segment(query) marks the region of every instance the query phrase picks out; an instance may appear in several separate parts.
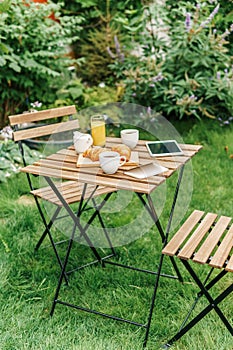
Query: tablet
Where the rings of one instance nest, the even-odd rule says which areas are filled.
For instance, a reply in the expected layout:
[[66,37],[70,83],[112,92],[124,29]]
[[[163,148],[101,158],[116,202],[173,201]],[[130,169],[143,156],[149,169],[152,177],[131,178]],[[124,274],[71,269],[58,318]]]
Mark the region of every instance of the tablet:
[[163,141],[154,141],[146,142],[146,146],[151,157],[159,156],[166,156],[179,155],[183,155],[183,152],[180,147],[176,141],[177,140],[165,140]]

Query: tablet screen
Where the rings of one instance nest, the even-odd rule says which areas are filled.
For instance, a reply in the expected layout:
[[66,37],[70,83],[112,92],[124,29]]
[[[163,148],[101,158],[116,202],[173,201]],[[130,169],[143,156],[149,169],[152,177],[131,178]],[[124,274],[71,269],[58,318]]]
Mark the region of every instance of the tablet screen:
[[175,140],[169,140],[165,141],[161,141],[147,142],[147,147],[150,154],[150,155],[155,156],[174,155],[183,154],[182,150],[181,149]]

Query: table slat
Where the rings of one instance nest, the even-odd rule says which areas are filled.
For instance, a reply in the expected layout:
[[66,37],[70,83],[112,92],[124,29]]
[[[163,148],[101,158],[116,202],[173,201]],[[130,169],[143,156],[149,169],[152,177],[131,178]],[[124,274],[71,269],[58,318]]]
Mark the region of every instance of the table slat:
[[[107,186],[116,189],[131,190],[129,191],[144,193],[148,194],[152,192],[159,184],[154,184],[131,181],[126,178],[119,178],[109,177],[108,175],[102,176],[97,174],[93,174],[83,173],[77,172],[45,167],[41,166],[30,165],[25,168],[22,168],[21,171],[31,173],[35,175],[46,176],[48,177],[61,178],[68,180],[74,180],[86,183]],[[160,184],[166,180],[164,178],[160,178]]]
[[[139,180],[123,173],[124,171],[123,169],[118,170],[116,173],[109,175],[103,173],[102,168],[101,170],[98,166],[96,167],[86,167],[80,168],[76,167],[76,164],[66,162],[56,161],[52,161],[47,159],[43,159],[38,162],[35,162],[34,165],[47,167],[49,168],[58,169],[58,170],[62,168],[63,170],[72,171],[78,173],[97,175],[97,174],[104,177],[108,176],[109,177],[116,179],[123,179],[127,180],[131,182],[139,182]],[[165,181],[165,178],[161,176],[152,176],[144,179],[140,179],[140,182],[144,183],[148,183],[158,185]]]

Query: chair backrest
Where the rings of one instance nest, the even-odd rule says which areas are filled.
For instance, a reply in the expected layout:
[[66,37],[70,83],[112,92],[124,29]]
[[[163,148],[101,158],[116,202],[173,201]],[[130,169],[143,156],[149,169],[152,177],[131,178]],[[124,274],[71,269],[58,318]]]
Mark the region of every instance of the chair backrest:
[[[19,114],[20,115],[13,115],[9,116],[10,125],[14,127],[13,137],[14,141],[21,141],[27,139],[37,138],[53,134],[76,129],[80,126],[77,119],[63,122],[55,123],[48,124],[48,125],[28,127],[28,124],[33,123],[44,122],[50,119],[62,117],[67,116],[72,116],[77,113],[74,105],[70,106],[56,108],[35,112]],[[26,123],[27,128],[23,127]]]
[[[41,138],[45,136],[50,136],[55,134],[62,133],[79,129],[79,122],[76,115],[76,106],[73,105],[40,111],[9,116],[10,125],[13,127],[13,140],[18,143],[24,166],[28,165],[25,158],[25,152],[23,144],[24,140],[39,139],[35,142],[40,142]],[[29,174],[27,174],[27,178],[32,191],[34,188]],[[63,117],[68,117],[68,121],[58,121]],[[44,124],[48,119],[50,124]],[[71,120],[72,117],[77,119]],[[51,147],[54,147],[53,142]],[[44,140],[45,144],[48,142]]]

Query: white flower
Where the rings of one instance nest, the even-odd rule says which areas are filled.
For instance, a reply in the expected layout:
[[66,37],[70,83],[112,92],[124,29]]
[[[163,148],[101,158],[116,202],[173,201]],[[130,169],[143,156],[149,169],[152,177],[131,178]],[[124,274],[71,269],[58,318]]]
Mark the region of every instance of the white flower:
[[104,82],[101,82],[101,84],[100,82],[98,86],[101,88],[104,88],[106,86]]

